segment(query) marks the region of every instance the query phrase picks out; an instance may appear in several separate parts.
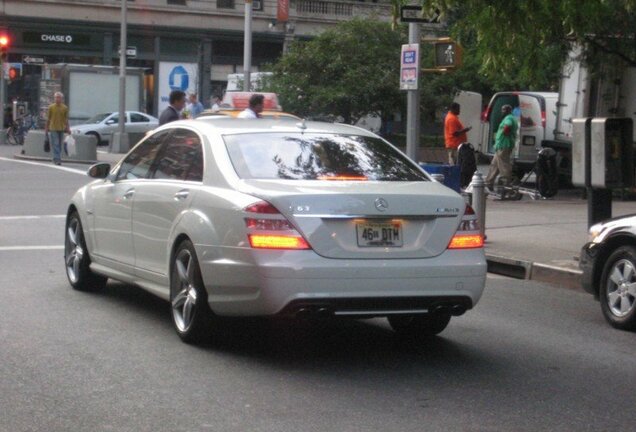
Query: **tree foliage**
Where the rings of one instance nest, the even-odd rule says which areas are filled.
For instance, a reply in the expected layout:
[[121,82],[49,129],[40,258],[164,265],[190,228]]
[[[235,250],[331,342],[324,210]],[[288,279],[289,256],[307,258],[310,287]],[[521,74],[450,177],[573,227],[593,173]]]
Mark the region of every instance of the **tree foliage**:
[[481,61],[481,71],[489,77],[506,81],[545,85],[554,81],[568,52],[575,46],[583,47],[583,59],[593,68],[605,62],[607,58],[617,58],[629,65],[636,66],[636,43],[634,37],[636,26],[636,0],[429,0],[421,0],[426,10],[439,9],[448,19],[452,34],[463,43],[474,44],[474,53]]
[[405,43],[405,36],[398,31],[393,31],[390,25],[373,19],[355,19],[340,24],[311,40],[294,42],[289,51],[270,67],[274,74],[266,86],[271,90],[277,92],[285,110],[303,116],[313,117],[323,115],[341,116],[348,124],[369,113],[389,113],[403,109],[404,96],[399,89],[399,60],[401,44]]

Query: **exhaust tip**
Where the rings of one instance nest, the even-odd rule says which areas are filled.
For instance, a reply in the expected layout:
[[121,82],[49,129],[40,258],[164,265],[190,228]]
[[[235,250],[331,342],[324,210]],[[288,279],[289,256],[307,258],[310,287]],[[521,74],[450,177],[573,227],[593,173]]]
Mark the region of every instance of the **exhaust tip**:
[[437,305],[433,310],[434,313],[439,314],[448,314],[450,311],[448,306],[444,305]]
[[311,310],[308,308],[299,308],[296,313],[296,317],[301,318],[305,318],[311,315]]
[[454,316],[459,316],[463,315],[466,311],[467,310],[465,306],[461,305],[454,305],[451,309],[451,314]]
[[321,307],[316,311],[316,315],[320,317],[327,317],[333,315],[333,311],[330,309],[326,307]]

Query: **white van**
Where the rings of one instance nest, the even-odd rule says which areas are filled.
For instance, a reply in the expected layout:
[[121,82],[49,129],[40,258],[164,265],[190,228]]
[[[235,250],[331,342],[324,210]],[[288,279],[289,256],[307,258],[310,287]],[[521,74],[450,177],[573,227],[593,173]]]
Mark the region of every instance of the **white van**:
[[541,150],[544,141],[553,141],[556,124],[558,93],[554,92],[500,92],[495,94],[482,115],[481,130],[481,140],[477,149],[490,157],[494,156],[494,145],[496,132],[503,117],[501,111],[502,105],[511,105],[513,109],[513,114],[517,116],[519,127],[517,142],[513,155],[515,167],[518,171],[529,172],[535,164],[539,150]]

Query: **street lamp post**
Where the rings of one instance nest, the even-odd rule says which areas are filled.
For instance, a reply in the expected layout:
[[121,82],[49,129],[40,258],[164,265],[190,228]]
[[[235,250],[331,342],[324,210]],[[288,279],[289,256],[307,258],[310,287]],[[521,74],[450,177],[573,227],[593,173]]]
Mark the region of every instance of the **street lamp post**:
[[243,73],[243,77],[244,81],[243,85],[244,91],[248,92],[250,91],[251,77],[252,43],[252,0],[245,0],[245,9],[244,40],[244,50]]
[[121,18],[119,55],[120,59],[119,78],[119,111],[118,132],[113,137],[111,144],[111,150],[118,153],[124,153],[128,151],[129,147],[128,136],[125,131],[126,113],[125,113],[126,81],[126,58],[127,36],[127,0],[121,0]]

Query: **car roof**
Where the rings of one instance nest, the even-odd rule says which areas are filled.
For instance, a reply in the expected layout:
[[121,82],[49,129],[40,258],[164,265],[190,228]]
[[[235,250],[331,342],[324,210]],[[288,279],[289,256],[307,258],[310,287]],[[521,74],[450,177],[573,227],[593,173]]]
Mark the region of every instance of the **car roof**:
[[169,123],[155,130],[161,130],[181,126],[190,126],[204,133],[225,135],[232,134],[255,133],[282,132],[326,133],[337,134],[343,134],[369,136],[377,136],[366,129],[355,126],[337,123],[332,123],[301,120],[297,122],[293,122],[288,119],[283,120],[277,119],[240,119],[220,116],[218,117],[202,117],[192,120],[182,120]]

